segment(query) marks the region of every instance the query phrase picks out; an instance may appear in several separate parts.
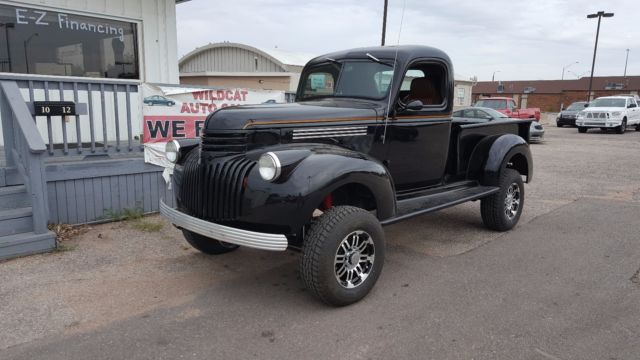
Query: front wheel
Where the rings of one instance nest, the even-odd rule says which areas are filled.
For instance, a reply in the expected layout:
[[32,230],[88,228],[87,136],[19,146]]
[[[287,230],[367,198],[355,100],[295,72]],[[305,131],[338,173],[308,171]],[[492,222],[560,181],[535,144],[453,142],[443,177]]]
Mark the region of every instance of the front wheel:
[[578,132],[581,133],[585,133],[587,132],[587,128],[585,127],[578,127]]
[[627,124],[626,118],[625,120],[623,120],[620,126],[616,128],[616,133],[619,134],[624,134],[626,130]]
[[640,131],[640,123],[638,123],[635,128],[635,131]]
[[338,206],[329,209],[312,223],[305,237],[300,265],[300,274],[306,288],[322,301],[327,304],[335,306],[344,306],[357,302],[366,296],[374,286],[383,268],[385,253],[384,233],[378,220],[369,212],[360,208],[349,206]]
[[204,253],[211,255],[217,255],[227,253],[237,249],[240,246],[224,242],[215,239],[209,238],[199,234],[186,230],[182,230],[184,236],[186,241],[192,246],[196,249]]
[[481,212],[483,223],[490,229],[500,231],[506,231],[512,229],[517,223],[521,215],[524,203],[524,184],[520,173],[512,169],[504,169],[501,174],[498,185],[500,189],[497,193],[481,199]]

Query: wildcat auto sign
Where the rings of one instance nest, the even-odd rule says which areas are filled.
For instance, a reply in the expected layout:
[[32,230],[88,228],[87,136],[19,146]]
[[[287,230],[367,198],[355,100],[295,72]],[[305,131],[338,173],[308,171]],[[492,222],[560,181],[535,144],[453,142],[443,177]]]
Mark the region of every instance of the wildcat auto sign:
[[143,92],[143,134],[142,138],[145,149],[145,161],[154,164],[167,167],[171,166],[164,157],[164,150],[166,142],[175,139],[199,137],[207,116],[219,109],[231,106],[267,103],[285,103],[285,95],[283,91],[272,91],[252,90],[236,88],[221,89],[159,86],[144,84],[142,88]]
[[215,89],[162,87],[145,84],[143,91],[144,96],[143,103],[143,143],[164,143],[173,139],[198,137],[207,115],[219,109],[231,106],[254,104],[269,102],[284,102],[285,96],[283,91],[263,91],[232,88],[234,89]]

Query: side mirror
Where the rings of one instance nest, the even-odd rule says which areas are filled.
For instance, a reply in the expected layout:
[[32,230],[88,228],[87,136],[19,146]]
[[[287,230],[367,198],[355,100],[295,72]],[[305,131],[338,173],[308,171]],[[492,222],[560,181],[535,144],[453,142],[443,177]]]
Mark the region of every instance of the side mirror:
[[626,107],[629,108],[635,108],[636,106],[636,104],[630,104]]
[[586,109],[589,105],[589,103],[585,103],[584,106]]
[[408,110],[419,111],[417,110],[422,110],[423,106],[423,103],[419,100],[412,100],[407,104],[405,108]]

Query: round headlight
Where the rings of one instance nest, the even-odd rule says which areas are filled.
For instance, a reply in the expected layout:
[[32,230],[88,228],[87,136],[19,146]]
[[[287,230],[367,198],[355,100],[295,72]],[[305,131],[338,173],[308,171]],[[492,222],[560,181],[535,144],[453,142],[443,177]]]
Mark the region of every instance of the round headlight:
[[267,152],[260,157],[258,162],[258,166],[259,172],[262,178],[267,181],[274,181],[280,176],[281,172],[281,164],[276,154],[272,152]]
[[168,160],[172,163],[176,163],[179,159],[179,154],[180,147],[179,143],[175,140],[171,140],[173,141],[167,142],[165,149],[165,155],[167,159]]

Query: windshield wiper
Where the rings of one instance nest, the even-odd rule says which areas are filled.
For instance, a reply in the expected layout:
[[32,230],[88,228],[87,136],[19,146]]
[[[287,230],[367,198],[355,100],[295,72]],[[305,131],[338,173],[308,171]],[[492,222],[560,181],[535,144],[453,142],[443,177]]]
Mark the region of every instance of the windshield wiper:
[[333,63],[338,65],[342,65],[342,63],[337,60],[333,59],[334,58],[325,57],[325,61],[326,60]]
[[393,65],[383,61],[377,58],[369,53],[364,54],[370,59],[375,62],[381,64],[386,65],[392,67],[393,67]]

